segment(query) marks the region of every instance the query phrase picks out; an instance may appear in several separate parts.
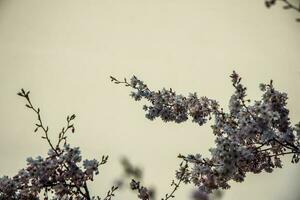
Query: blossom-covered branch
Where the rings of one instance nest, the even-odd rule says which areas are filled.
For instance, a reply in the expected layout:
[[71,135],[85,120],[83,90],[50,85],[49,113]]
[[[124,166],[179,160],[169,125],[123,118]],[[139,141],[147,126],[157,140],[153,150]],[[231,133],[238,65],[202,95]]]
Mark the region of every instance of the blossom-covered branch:
[[178,156],[191,165],[186,176],[188,181],[194,184],[204,193],[210,193],[216,189],[227,189],[231,186],[227,183],[231,180],[239,182],[243,181],[247,172],[258,173],[263,171],[272,172],[274,168],[282,168],[281,156],[291,154],[292,156],[292,163],[298,163],[300,152],[300,123],[292,127],[289,117],[289,110],[286,108],[287,94],[276,90],[273,85],[273,81],[267,84],[260,84],[260,89],[263,93],[261,99],[253,102],[247,99],[246,88],[241,83],[242,78],[235,72],[230,75],[235,92],[231,97],[229,103],[229,112],[225,112],[219,105],[217,101],[204,97],[198,97],[195,92],[186,97],[178,94],[172,89],[167,90],[151,91],[145,83],[134,76],[128,81],[125,79],[121,81],[111,76],[111,81],[117,84],[122,84],[135,90],[130,95],[137,101],[144,99],[150,102],[143,107],[146,112],[146,117],[151,120],[159,117],[166,122],[172,121],[178,123],[184,122],[189,118],[200,126],[204,124],[210,119],[214,118],[214,123],[211,127],[215,136],[215,147],[210,149],[211,154],[211,158],[203,158],[201,154],[182,156]]
[[[49,139],[49,128],[43,122],[40,109],[34,106],[33,105],[29,96],[30,92],[23,89],[17,94],[26,99],[26,107],[33,111],[37,116],[38,122],[34,131],[35,132],[42,130],[42,139],[45,139],[50,147],[46,158],[39,156],[35,158],[28,157],[27,162],[27,167],[20,170],[18,174],[12,177],[4,176],[0,178],[0,199],[3,200],[10,199],[12,200],[17,199],[26,200],[39,199],[41,195],[46,199],[81,199],[79,200],[102,199],[98,196],[91,196],[87,184],[88,181],[93,181],[95,175],[99,173],[98,167],[106,163],[108,159],[108,156],[103,156],[101,162],[97,161],[96,159],[90,160],[82,160],[80,153],[79,147],[71,147],[67,140],[67,136],[69,129],[73,134],[75,130],[73,122],[76,116],[74,114],[67,117],[67,124],[58,135],[58,141],[56,145]],[[112,187],[104,199],[109,200],[113,197],[117,187]]]
[[117,84],[123,84],[136,90],[130,94],[137,102],[143,98],[147,100],[152,104],[148,105],[144,105],[143,108],[146,112],[146,118],[153,120],[159,117],[166,122],[173,121],[179,123],[186,121],[190,116],[192,119],[192,121],[201,125],[205,124],[209,118],[211,120],[211,114],[218,111],[219,104],[214,100],[204,97],[198,98],[196,93],[190,94],[187,98],[182,95],[177,95],[176,92],[171,89],[168,90],[164,89],[156,92],[151,90],[140,80],[133,76],[129,83],[125,78],[124,81],[120,81],[111,76],[111,81]]

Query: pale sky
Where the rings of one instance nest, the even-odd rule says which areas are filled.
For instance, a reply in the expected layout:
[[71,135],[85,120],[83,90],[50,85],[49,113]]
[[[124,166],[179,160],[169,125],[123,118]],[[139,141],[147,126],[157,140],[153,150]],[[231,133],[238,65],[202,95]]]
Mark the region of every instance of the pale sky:
[[[289,94],[288,105],[292,122],[296,124],[300,119],[299,93],[300,81],[300,23],[296,23],[294,19],[300,15],[292,11],[285,11],[279,5],[271,9],[265,9],[264,0],[237,0],[215,1],[193,0],[182,1],[176,0],[80,0],[29,0],[25,1],[9,0],[0,0],[0,113],[0,156],[1,160],[0,175],[13,175],[25,165],[27,156],[45,155],[48,148],[39,135],[34,133],[35,116],[24,107],[24,101],[16,95],[20,88],[31,90],[33,103],[41,108],[45,123],[49,125],[52,139],[64,124],[66,115],[74,113],[78,116],[76,120],[76,132],[71,138],[71,143],[75,146],[80,146],[84,157],[100,159],[103,154],[111,155],[108,164],[102,168],[94,183],[90,184],[93,193],[104,196],[114,180],[121,172],[119,158],[124,155],[144,169],[146,185],[156,185],[159,198],[171,190],[169,186],[180,161],[175,157],[179,154],[196,153],[208,155],[208,148],[212,146],[214,138],[209,124],[202,127],[190,122],[182,124],[164,123],[160,120],[150,121],[144,118],[141,102],[134,102],[129,96],[130,89],[112,84],[109,79],[110,74],[119,78],[129,77],[134,74],[144,80],[151,89],[171,88],[185,95],[190,92],[216,99],[226,109],[233,90],[229,77],[232,70],[236,70],[244,78],[243,82],[248,88],[249,99],[259,98],[261,94],[258,89],[258,84],[273,79],[276,88]],[[292,165],[289,158],[285,160],[283,169],[277,169],[271,174],[263,173],[258,175],[248,174],[244,183],[232,183],[232,188],[225,193],[224,200],[298,200],[297,194],[300,181],[299,165]],[[190,187],[183,186],[176,194],[176,200],[188,200]],[[116,200],[137,199],[133,194],[117,193]]]

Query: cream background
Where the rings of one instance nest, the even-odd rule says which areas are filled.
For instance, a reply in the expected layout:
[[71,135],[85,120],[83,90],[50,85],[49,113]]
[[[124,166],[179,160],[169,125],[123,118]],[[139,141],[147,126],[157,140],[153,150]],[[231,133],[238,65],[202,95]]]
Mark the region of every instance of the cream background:
[[[202,95],[217,99],[225,108],[233,90],[228,77],[233,69],[240,73],[249,89],[248,93],[251,98],[259,98],[258,83],[274,79],[276,88],[288,92],[291,118],[293,122],[299,121],[300,113],[299,99],[300,75],[299,57],[300,47],[300,24],[293,21],[298,15],[292,11],[283,11],[279,5],[269,10],[265,8],[263,0],[242,1],[238,0],[216,1],[193,0],[188,1],[170,0],[166,1],[150,0],[111,1],[113,0],[83,1],[0,0],[0,113],[0,155],[1,161],[0,174],[12,175],[25,165],[25,159],[29,156],[45,155],[47,147],[38,135],[33,134],[35,119],[33,114],[24,108],[24,101],[15,95],[20,88],[31,89],[33,102],[41,108],[44,120],[49,125],[53,139],[64,123],[65,116],[74,113],[78,116],[76,120],[76,134],[71,137],[72,144],[80,146],[84,156],[90,158],[100,158],[102,154],[110,155],[109,163],[101,169],[100,174],[91,186],[93,193],[103,195],[108,190],[113,180],[121,173],[119,161],[120,156],[127,155],[133,163],[143,166],[146,185],[156,185],[159,197],[170,190],[169,185],[179,161],[175,156],[179,153],[193,153],[200,152],[207,156],[207,150],[213,143],[213,137],[209,125],[200,127],[190,122],[179,125],[171,123],[167,125],[160,120],[152,122],[145,119],[141,103],[137,103],[128,97],[129,89],[109,83],[109,74],[120,78],[129,77],[134,74],[146,81],[151,88],[171,87],[180,93],[186,94],[195,91]],[[252,199],[261,200],[298,200],[297,192],[299,188],[299,166],[291,165],[287,158],[284,169],[278,169],[272,174],[249,175],[243,184],[232,183],[232,189],[226,192],[224,200]],[[189,187],[183,187],[176,193],[176,199],[188,199]],[[132,194],[118,193],[116,199],[137,199]]]

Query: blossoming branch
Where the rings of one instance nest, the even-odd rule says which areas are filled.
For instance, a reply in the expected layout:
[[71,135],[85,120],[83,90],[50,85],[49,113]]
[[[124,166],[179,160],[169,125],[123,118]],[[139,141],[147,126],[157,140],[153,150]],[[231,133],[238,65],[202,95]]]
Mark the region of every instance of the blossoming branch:
[[[67,140],[69,134],[75,132],[75,128],[73,122],[76,116],[74,114],[66,118],[66,126],[62,128],[58,135],[58,140],[55,145],[49,138],[49,128],[43,122],[40,109],[33,105],[29,96],[30,92],[23,89],[17,94],[26,100],[26,107],[34,112],[37,118],[36,126],[34,132],[40,131],[42,134],[41,138],[46,141],[50,148],[46,158],[39,156],[35,158],[29,157],[27,160],[27,167],[20,170],[17,175],[12,177],[4,176],[0,178],[0,200],[37,200],[42,197],[46,200],[50,199],[55,200],[61,199],[70,200],[89,200],[94,199],[101,200],[100,196],[92,196],[89,191],[87,183],[94,180],[94,176],[99,173],[99,166],[104,164],[108,161],[108,156],[102,156],[102,160],[100,162],[95,159],[90,160],[86,159],[82,161],[81,153],[79,147],[71,147]],[[106,196],[102,200],[111,200],[117,187],[113,186],[108,192]]]
[[[186,121],[190,118],[192,121],[201,126],[205,124],[208,120],[214,119],[214,124],[211,126],[212,132],[215,136],[215,147],[209,149],[212,157],[204,158],[201,154],[191,155],[178,155],[187,164],[182,164],[176,173],[176,177],[179,181],[174,185],[176,190],[181,182],[188,183],[192,183],[199,188],[202,193],[208,194],[217,189],[226,189],[230,188],[229,181],[233,180],[237,182],[242,182],[248,172],[256,173],[267,172],[271,172],[276,168],[281,168],[282,164],[281,157],[288,154],[292,155],[291,163],[299,163],[300,147],[300,123],[292,126],[289,117],[289,111],[286,107],[288,98],[286,93],[278,91],[274,88],[272,79],[269,84],[260,84],[259,86],[263,96],[260,100],[252,101],[248,99],[246,93],[247,89],[241,82],[242,78],[234,71],[230,76],[235,92],[231,97],[229,103],[229,112],[225,112],[220,106],[217,101],[206,97],[198,97],[196,93],[192,93],[187,96],[180,95],[171,89],[164,89],[157,91],[151,91],[144,82],[134,76],[128,81],[125,79],[122,81],[110,76],[112,82],[118,84],[122,84],[133,89],[130,95],[134,100],[139,101],[143,99],[147,100],[149,103],[143,106],[146,118],[153,120],[160,117],[164,122],[172,122],[181,123]],[[145,188],[134,182],[133,183],[132,189],[144,192]],[[143,200],[148,200],[147,195],[143,194],[139,194],[139,198]],[[169,195],[167,194],[165,200],[174,197],[173,192]]]

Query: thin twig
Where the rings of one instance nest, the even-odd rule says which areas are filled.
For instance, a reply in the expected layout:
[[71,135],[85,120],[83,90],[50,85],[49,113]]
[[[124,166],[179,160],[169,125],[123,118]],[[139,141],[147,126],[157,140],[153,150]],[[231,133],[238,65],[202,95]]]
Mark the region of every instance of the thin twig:
[[174,187],[170,194],[167,193],[165,196],[165,198],[160,199],[163,200],[167,200],[171,198],[174,198],[175,197],[174,194],[179,187],[182,182],[183,181],[187,171],[188,167],[187,161],[185,161],[185,164],[183,168],[183,171],[177,182],[177,183],[173,181],[172,180],[171,186],[175,186]]

